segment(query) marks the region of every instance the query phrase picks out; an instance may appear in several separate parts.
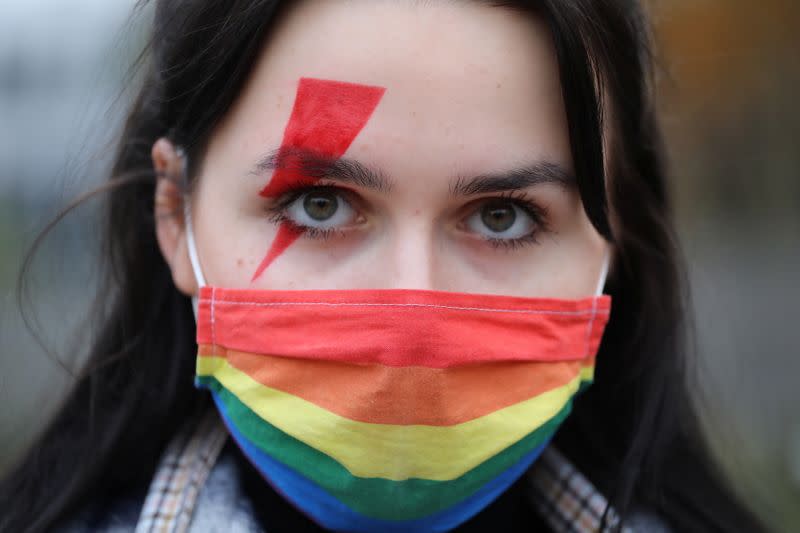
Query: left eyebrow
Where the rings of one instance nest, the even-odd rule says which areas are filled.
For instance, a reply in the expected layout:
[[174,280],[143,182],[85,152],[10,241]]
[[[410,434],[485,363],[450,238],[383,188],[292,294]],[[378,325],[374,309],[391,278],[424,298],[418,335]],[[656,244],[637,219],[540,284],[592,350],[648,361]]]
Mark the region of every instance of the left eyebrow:
[[503,172],[484,174],[469,178],[459,177],[450,185],[450,195],[455,196],[466,196],[485,193],[500,192],[517,190],[541,184],[553,184],[566,188],[576,187],[576,178],[573,174],[560,165],[549,162],[539,162],[527,166]]

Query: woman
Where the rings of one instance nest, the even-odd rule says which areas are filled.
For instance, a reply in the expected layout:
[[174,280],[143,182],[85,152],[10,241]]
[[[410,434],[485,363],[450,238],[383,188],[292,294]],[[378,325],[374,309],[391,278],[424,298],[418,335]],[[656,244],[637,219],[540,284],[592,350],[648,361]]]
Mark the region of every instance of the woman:
[[158,0],[143,84],[126,123],[111,180],[106,242],[109,272],[100,330],[84,372],[53,422],[2,486],[2,531],[153,529],[303,531],[322,527],[343,530],[581,531],[625,527],[643,531],[755,531],[759,528],[714,470],[702,441],[687,390],[684,289],[666,192],[659,132],[655,121],[645,23],[636,2],[259,1],[210,3],[199,0]]

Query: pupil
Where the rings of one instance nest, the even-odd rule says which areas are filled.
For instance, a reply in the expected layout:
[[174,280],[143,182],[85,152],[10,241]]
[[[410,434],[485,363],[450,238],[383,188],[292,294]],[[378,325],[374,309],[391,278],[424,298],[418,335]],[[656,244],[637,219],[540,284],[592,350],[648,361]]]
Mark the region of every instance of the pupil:
[[512,206],[506,203],[489,203],[482,208],[481,217],[484,224],[494,232],[502,232],[512,227],[516,219],[516,213]]
[[332,217],[335,213],[338,207],[338,202],[334,194],[323,192],[306,195],[304,202],[304,209],[311,218],[322,221]]

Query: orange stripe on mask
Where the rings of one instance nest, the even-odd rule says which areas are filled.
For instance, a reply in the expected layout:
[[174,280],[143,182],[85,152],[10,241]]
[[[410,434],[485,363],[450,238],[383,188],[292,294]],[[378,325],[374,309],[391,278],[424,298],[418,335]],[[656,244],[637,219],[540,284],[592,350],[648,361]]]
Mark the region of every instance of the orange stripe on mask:
[[248,353],[202,344],[198,350],[201,357],[224,357],[233,366],[263,385],[294,395],[340,416],[356,421],[379,424],[448,426],[469,421],[534,397],[569,383],[584,367],[593,365],[594,359],[556,363],[518,362],[468,365],[454,368],[390,367],[376,364],[356,365],[316,360],[303,360]]

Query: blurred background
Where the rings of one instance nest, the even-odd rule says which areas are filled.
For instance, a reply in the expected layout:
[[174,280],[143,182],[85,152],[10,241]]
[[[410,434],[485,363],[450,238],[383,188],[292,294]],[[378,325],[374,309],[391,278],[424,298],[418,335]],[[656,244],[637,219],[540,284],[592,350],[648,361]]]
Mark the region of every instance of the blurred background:
[[[777,531],[800,531],[800,324],[795,303],[800,302],[800,107],[797,102],[800,73],[800,43],[797,36],[800,3],[795,0],[763,0],[757,4],[743,0],[650,0],[658,45],[660,105],[669,148],[679,227],[689,265],[697,320],[697,343],[701,357],[697,393],[710,441],[737,487]],[[70,381],[68,369],[79,365],[80,332],[91,329],[79,321],[96,276],[91,257],[97,238],[93,203],[69,217],[47,238],[32,267],[28,321],[38,333],[34,337],[27,328],[16,297],[16,277],[26,247],[60,207],[104,178],[121,116],[129,97],[127,70],[144,41],[143,17],[130,18],[134,0],[26,0],[1,0],[0,11],[0,405],[0,472],[12,462],[53,410]]]

